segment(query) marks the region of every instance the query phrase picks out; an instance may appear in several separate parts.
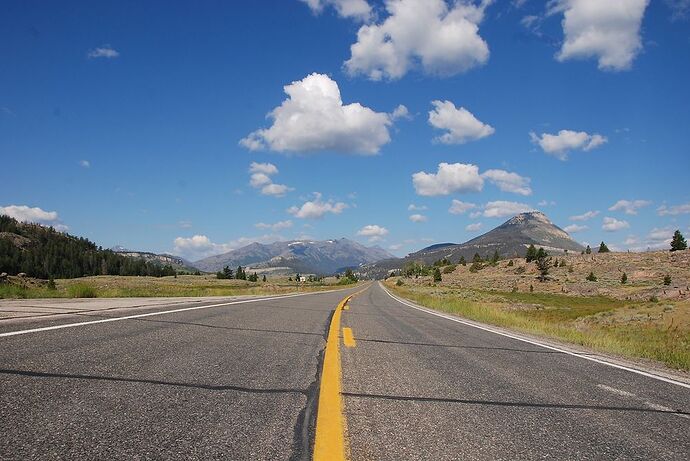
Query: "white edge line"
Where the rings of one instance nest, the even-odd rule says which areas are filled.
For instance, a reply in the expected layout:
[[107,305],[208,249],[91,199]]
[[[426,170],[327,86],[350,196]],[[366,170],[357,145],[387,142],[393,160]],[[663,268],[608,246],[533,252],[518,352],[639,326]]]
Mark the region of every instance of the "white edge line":
[[318,294],[329,293],[346,290],[346,289],[320,291],[282,295],[260,298],[256,298],[209,305],[189,307],[163,311],[159,311],[147,313],[89,321],[43,327],[38,328],[0,333],[0,337],[7,337],[31,333],[61,329],[89,325],[154,316],[188,311],[212,308],[224,306],[288,298]]
[[379,283],[381,287],[389,296],[400,303],[423,312],[443,318],[475,328],[527,343],[573,356],[615,368],[627,371],[658,380],[690,389],[690,384],[663,377],[655,374],[613,363],[597,358],[562,349],[500,331],[494,329],[489,327],[479,325],[459,319],[459,318],[414,305],[390,293],[386,287]]

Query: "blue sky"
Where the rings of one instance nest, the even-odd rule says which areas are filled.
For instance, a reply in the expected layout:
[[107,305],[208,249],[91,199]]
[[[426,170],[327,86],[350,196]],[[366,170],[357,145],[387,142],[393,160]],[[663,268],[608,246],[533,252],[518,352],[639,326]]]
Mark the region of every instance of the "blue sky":
[[254,241],[346,237],[378,245],[400,256],[434,242],[461,242],[492,228],[522,209],[539,209],[583,243],[605,241],[618,250],[664,247],[675,228],[690,234],[690,137],[690,2],[683,0],[593,0],[446,2],[439,0],[279,0],[255,2],[9,2],[0,17],[0,208],[19,218],[59,226],[103,245],[181,254],[194,259]]

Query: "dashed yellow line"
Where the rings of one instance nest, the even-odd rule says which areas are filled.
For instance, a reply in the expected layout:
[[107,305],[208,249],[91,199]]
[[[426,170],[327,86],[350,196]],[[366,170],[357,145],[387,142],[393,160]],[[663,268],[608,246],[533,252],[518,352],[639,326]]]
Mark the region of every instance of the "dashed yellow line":
[[356,342],[351,328],[347,327],[343,328],[343,342],[345,346],[351,348],[356,347]]
[[342,387],[342,375],[339,342],[340,323],[342,311],[352,297],[366,290],[369,286],[343,299],[336,308],[330,323],[326,346],[321,380],[318,406],[313,461],[339,461],[347,459],[346,453],[345,428],[341,391]]

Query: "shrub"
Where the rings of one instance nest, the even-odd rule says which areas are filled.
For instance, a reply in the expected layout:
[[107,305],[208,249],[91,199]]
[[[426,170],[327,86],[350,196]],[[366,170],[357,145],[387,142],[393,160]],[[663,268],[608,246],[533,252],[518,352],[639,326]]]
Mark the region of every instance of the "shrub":
[[562,259],[560,262],[560,267],[566,267],[567,265],[566,261],[564,260],[566,259]]
[[50,277],[48,282],[47,284],[47,288],[50,290],[56,290],[57,288],[53,277]]
[[663,280],[663,284],[666,286],[667,286],[671,285],[672,281],[671,277],[670,275],[666,275]]
[[624,272],[621,277],[621,284],[626,284],[628,279],[627,274]]
[[67,292],[69,297],[76,298],[94,298],[98,296],[96,290],[93,286],[83,283],[80,283],[69,286]]
[[586,280],[591,282],[595,282],[597,281],[597,277],[595,276],[593,272],[589,272],[591,273],[586,277]]
[[441,282],[442,280],[442,275],[440,269],[437,267],[436,266],[433,272],[433,278],[434,282]]
[[460,265],[465,266],[466,266],[466,261],[464,257],[465,256],[461,256],[459,262]]
[[403,286],[404,284],[402,280],[400,279],[398,279],[396,283],[396,286]]
[[513,260],[510,260],[507,265],[507,267],[511,267],[515,265],[514,264]]
[[530,288],[529,288],[531,293],[534,292],[534,288],[532,284],[530,284]]
[[449,274],[455,271],[457,266],[453,264],[447,266],[445,266],[442,272],[444,274]]

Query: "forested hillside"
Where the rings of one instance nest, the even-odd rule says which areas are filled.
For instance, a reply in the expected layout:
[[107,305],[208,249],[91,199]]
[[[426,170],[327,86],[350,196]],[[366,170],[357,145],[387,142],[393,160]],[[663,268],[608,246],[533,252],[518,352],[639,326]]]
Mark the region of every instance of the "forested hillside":
[[2,215],[0,219],[0,272],[6,272],[11,275],[23,272],[32,277],[43,278],[72,278],[91,275],[143,275],[156,276],[175,275],[175,270],[169,265],[163,266],[139,259],[127,257],[99,247],[89,240],[56,231],[52,228],[34,224],[22,223],[10,217]]

